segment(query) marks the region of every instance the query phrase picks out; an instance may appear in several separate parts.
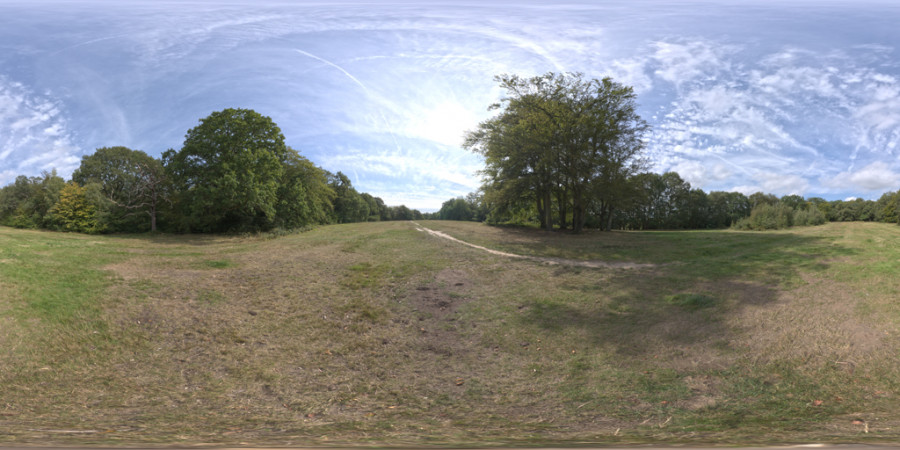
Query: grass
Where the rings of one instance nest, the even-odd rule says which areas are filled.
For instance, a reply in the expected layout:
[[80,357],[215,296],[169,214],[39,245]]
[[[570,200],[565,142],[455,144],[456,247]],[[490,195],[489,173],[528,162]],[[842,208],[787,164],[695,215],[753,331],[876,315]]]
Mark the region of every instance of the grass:
[[277,237],[92,236],[0,229],[0,444],[146,445],[444,445],[623,444],[657,442],[704,444],[891,441],[900,438],[899,305],[900,227],[854,223],[764,233],[690,232],[589,233],[581,236],[453,222],[423,221],[422,225],[488,248],[535,256],[654,264],[636,269],[596,269],[505,258],[428,235],[403,222],[339,225]]

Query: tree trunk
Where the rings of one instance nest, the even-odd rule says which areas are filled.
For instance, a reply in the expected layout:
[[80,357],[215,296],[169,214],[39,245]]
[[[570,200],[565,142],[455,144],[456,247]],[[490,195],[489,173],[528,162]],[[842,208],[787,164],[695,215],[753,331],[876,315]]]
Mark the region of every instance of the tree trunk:
[[575,191],[573,194],[573,232],[577,234],[582,232],[586,216],[585,217],[585,213],[582,196],[580,192]]
[[557,192],[557,198],[559,218],[560,230],[564,230],[567,229],[567,215],[568,211],[567,209],[568,199],[565,191]]
[[544,229],[549,232],[553,231],[552,217],[552,213],[551,209],[552,199],[550,191],[546,190],[543,194],[544,209],[542,212],[542,219]]
[[539,195],[536,198],[536,205],[540,222],[540,228],[546,228],[547,221],[545,216],[547,216],[545,212],[547,207],[545,202],[543,196]]

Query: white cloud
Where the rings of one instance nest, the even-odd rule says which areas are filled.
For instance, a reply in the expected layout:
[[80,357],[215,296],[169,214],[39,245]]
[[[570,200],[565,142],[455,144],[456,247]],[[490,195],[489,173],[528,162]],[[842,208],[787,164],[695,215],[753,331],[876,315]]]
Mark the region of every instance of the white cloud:
[[732,50],[728,47],[720,45],[713,45],[709,42],[696,40],[691,42],[683,43],[660,41],[654,44],[655,51],[652,55],[653,60],[659,67],[654,70],[655,75],[664,80],[672,83],[679,87],[687,83],[714,79],[718,73],[729,69],[729,63],[720,56]]
[[869,191],[892,190],[900,188],[900,174],[884,162],[874,162],[854,172],[843,172],[829,180],[825,180],[824,183],[832,188],[841,189],[847,189],[849,185]]
[[[426,145],[413,151],[376,151],[345,148],[324,158],[323,167],[349,173],[356,172],[359,176],[359,183],[354,179],[354,186],[361,190],[382,198],[388,204],[395,205],[404,204],[409,207],[423,210],[438,207],[447,199],[477,190],[481,181],[476,173],[484,166],[477,156],[464,151]],[[386,179],[393,180],[389,184]]]
[[[669,170],[677,172],[684,180],[689,182],[695,188],[701,188],[708,191],[707,186],[714,182],[718,182],[724,180],[733,175],[733,171],[725,164],[721,163],[711,164],[707,161],[697,160],[683,159],[670,166]],[[702,154],[701,150],[693,153]]]
[[51,98],[34,94],[21,84],[0,77],[0,164],[8,168],[0,173],[0,185],[8,184],[18,175],[36,175],[42,171],[56,169],[61,175],[68,176],[80,163],[80,150],[74,143],[57,101]]
[[608,71],[612,78],[619,82],[632,87],[638,95],[649,92],[653,89],[654,85],[652,78],[646,72],[647,59],[630,58],[632,59],[618,60],[614,61]]
[[775,194],[779,196],[788,195],[804,195],[809,188],[809,182],[803,177],[796,175],[787,175],[779,173],[766,173],[760,174],[756,177],[759,181],[763,192]]
[[748,195],[758,192],[773,194],[780,197],[786,195],[799,195],[804,196],[810,187],[810,183],[805,178],[795,175],[786,175],[774,172],[765,172],[761,173],[757,173],[753,178],[756,183],[751,185],[743,185],[735,186],[730,190],[742,193]]

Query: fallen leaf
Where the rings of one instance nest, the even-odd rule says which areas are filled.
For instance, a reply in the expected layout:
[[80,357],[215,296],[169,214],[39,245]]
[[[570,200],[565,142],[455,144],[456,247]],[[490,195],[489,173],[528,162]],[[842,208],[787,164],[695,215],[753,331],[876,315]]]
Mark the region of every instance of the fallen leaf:
[[821,406],[824,402],[821,400],[817,400],[813,401],[813,406]]

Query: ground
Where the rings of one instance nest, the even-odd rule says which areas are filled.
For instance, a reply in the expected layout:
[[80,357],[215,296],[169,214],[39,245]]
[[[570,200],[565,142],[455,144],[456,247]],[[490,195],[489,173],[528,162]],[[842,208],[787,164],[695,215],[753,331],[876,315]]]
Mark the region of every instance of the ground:
[[[773,233],[702,232],[590,233],[579,236],[468,223],[422,221],[331,226],[289,236],[212,237],[182,236],[92,236],[0,229],[0,346],[5,363],[0,370],[0,443],[129,444],[259,444],[488,445],[545,443],[738,442],[871,441],[897,438],[900,421],[895,405],[900,388],[898,283],[900,227],[877,224],[838,224]],[[516,258],[490,253],[416,229],[418,225],[491,250],[538,258]]]

